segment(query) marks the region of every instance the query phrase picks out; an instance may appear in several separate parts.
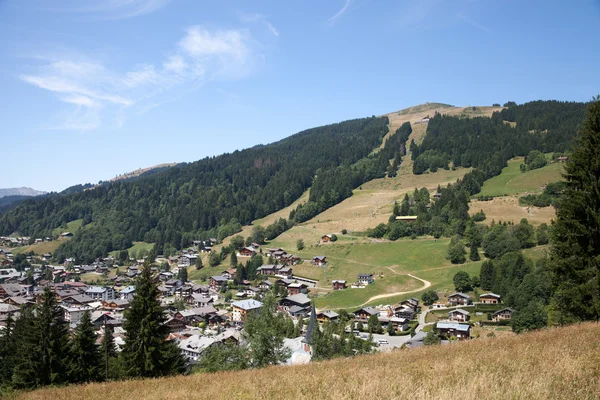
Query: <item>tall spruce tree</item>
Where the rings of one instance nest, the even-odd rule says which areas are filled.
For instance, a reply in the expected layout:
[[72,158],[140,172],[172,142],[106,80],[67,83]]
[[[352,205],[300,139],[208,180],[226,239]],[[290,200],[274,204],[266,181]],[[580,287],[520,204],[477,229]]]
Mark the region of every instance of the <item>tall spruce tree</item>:
[[102,368],[102,358],[97,344],[93,325],[91,319],[91,315],[89,311],[85,311],[76,330],[72,347],[71,382],[81,383],[100,380]]
[[38,376],[38,366],[41,360],[40,348],[38,340],[38,336],[35,330],[35,324],[33,310],[27,306],[21,311],[21,315],[16,321],[13,335],[16,339],[15,344],[14,367],[12,375],[12,385],[16,388],[32,388],[39,385]]
[[168,329],[164,324],[166,318],[160,303],[158,287],[153,281],[150,261],[146,260],[136,284],[136,295],[132,301],[130,308],[125,313],[126,320],[123,325],[126,332],[126,338],[122,353],[125,372],[130,377],[152,377],[163,376],[182,372],[184,367],[184,360],[179,351],[178,347],[171,341],[166,341],[168,334]]
[[557,218],[554,226],[551,254],[554,292],[553,299],[559,311],[559,324],[585,320],[598,320],[600,316],[600,95],[588,105],[587,118],[565,166],[566,189],[557,204]]
[[5,387],[11,385],[12,374],[15,360],[14,361],[15,350],[14,321],[10,312],[7,317],[5,328],[0,333],[0,387]]

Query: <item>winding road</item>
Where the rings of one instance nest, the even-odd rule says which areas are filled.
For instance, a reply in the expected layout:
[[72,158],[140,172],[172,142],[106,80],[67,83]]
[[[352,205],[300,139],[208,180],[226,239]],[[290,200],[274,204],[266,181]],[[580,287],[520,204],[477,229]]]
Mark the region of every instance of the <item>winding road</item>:
[[417,277],[411,274],[406,275],[410,277],[423,282],[424,285],[420,288],[408,291],[389,293],[373,296],[364,303],[359,305],[359,308],[373,301],[385,298],[408,294],[412,293],[419,292],[428,288],[431,286],[431,282]]

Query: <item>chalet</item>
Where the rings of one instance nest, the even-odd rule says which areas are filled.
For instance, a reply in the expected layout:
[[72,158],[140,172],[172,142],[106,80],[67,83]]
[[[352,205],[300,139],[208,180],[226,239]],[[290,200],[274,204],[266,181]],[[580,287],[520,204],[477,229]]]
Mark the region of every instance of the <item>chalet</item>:
[[170,332],[175,332],[180,331],[186,328],[185,322],[179,319],[172,317],[170,317],[165,321],[164,325],[168,328]]
[[203,307],[182,310],[176,313],[175,313],[174,317],[179,319],[183,321],[188,324],[194,322],[203,322],[208,320],[211,315],[217,315],[217,310],[211,306]]
[[287,312],[288,313],[290,317],[297,319],[308,317],[307,316],[310,308],[295,305],[290,307],[289,308]]
[[433,198],[437,200],[441,198],[441,192],[437,191],[432,195],[432,199]]
[[284,265],[288,266],[290,265],[294,265],[298,264],[301,260],[299,256],[291,254],[285,254],[280,257],[280,262]]
[[295,283],[295,281],[291,279],[283,278],[281,279],[279,279],[274,283],[280,287],[284,287],[286,288],[290,285],[294,283]]
[[267,254],[265,254],[269,257],[275,253],[276,252],[284,252],[282,248],[270,248],[268,249],[267,250]]
[[441,336],[448,338],[453,336],[460,340],[465,340],[470,338],[470,332],[471,326],[467,324],[461,324],[453,322],[436,322],[436,328],[440,333]]
[[291,278],[293,275],[293,271],[291,267],[276,266],[276,271],[275,275],[281,277],[287,278]]
[[209,285],[210,289],[217,291],[221,289],[224,285],[226,285],[228,281],[226,277],[220,276],[211,276],[209,281]]
[[85,292],[85,294],[96,300],[101,300],[101,301],[114,299],[114,290],[112,287],[108,287],[90,286]]
[[0,299],[5,299],[9,297],[14,297],[23,296],[27,293],[25,289],[22,285],[18,284],[14,284],[9,283],[5,284],[0,284]]
[[128,300],[120,299],[115,299],[113,300],[107,300],[102,302],[102,304],[103,308],[111,310],[124,310],[130,307],[130,303]]
[[134,296],[135,296],[136,288],[135,286],[129,286],[119,291],[119,297],[121,300],[125,300],[129,301],[133,300]]
[[346,281],[344,280],[333,280],[332,283],[332,289],[335,290],[342,290],[346,288]]
[[73,237],[73,233],[69,232],[64,232],[60,234],[61,238],[71,238]]
[[568,156],[562,156],[557,158],[557,161],[563,163],[568,161]]
[[81,319],[86,311],[90,311],[93,309],[88,306],[74,307],[64,306],[64,304],[61,308],[63,312],[63,317],[65,321],[74,324],[78,324]]
[[254,298],[258,296],[259,295],[261,290],[259,288],[253,287],[250,286],[243,289],[243,293],[246,294],[244,295],[250,298]]
[[229,280],[233,279],[233,278],[236,274],[236,268],[231,268],[222,272],[221,275],[222,276]]
[[485,294],[480,294],[479,299],[480,303],[485,304],[499,304],[501,300],[501,296],[493,293],[487,293]]
[[3,301],[7,304],[13,305],[21,308],[29,306],[35,305],[35,302],[33,298],[29,297],[10,297],[6,299]]
[[0,282],[4,282],[9,281],[15,278],[21,277],[21,273],[15,269],[13,268],[3,268],[5,269],[0,269]]
[[367,285],[373,282],[373,274],[359,274],[358,277],[358,281],[360,284]]
[[214,299],[210,296],[206,294],[197,294],[193,293],[185,298],[186,303],[191,305],[194,307],[203,307],[212,306],[214,303]]
[[324,311],[317,313],[316,317],[317,321],[322,322],[320,323],[337,321],[339,318],[339,314],[333,311]]
[[404,306],[412,309],[416,312],[415,313],[419,312],[420,307],[419,304],[419,300],[415,298],[410,298],[406,300],[405,300],[399,304],[402,306]]
[[8,315],[12,315],[14,313],[19,311],[21,307],[13,305],[4,303],[0,303],[0,315],[4,315],[4,316]]
[[296,282],[291,284],[287,285],[288,295],[291,295],[290,296],[302,293],[307,293],[308,285],[301,283]]
[[493,313],[492,317],[492,321],[497,322],[508,320],[510,320],[514,311],[510,308],[504,308]]
[[373,315],[377,316],[378,318],[379,314],[380,314],[378,310],[372,307],[364,307],[354,312],[355,317],[355,321],[366,322],[368,322],[368,319]]
[[249,247],[250,247],[256,251],[257,252],[258,252],[260,248],[260,244],[256,243],[257,242],[252,242]]
[[62,301],[65,305],[72,306],[82,306],[87,305],[96,301],[96,300],[89,296],[85,294],[75,294],[77,295],[72,295],[64,298]]
[[257,268],[257,273],[260,274],[269,276],[271,275],[275,275],[277,272],[276,265],[264,265]]
[[447,308],[446,303],[440,302],[434,302],[431,306],[432,309],[440,309]]
[[328,234],[321,237],[321,243],[328,243],[332,242],[332,235]]
[[470,319],[470,313],[464,310],[460,309],[456,309],[448,312],[448,317],[450,321],[459,322],[468,322]]
[[182,355],[186,358],[188,362],[193,363],[197,362],[200,358],[203,351],[212,346],[216,343],[216,340],[213,338],[197,335],[193,335],[181,341],[178,345]]
[[465,306],[469,304],[470,302],[470,296],[466,294],[458,292],[448,296],[448,303],[449,303],[454,306],[462,305]]
[[296,306],[306,310],[308,310],[310,306],[310,299],[304,294],[295,294],[297,295],[288,296],[284,298],[279,301],[277,309],[283,312],[289,313],[291,307]]
[[181,280],[177,279],[172,279],[165,282],[164,281],[164,286],[173,294],[180,288],[183,286],[183,282]]
[[380,316],[379,315],[378,320],[382,325],[383,326],[387,328],[388,325],[391,324],[395,330],[400,330],[398,331],[404,332],[408,330],[409,329],[408,325],[408,321],[406,318],[402,318],[393,316],[391,317]]
[[273,286],[273,284],[271,281],[265,280],[259,284],[259,289],[260,289],[264,291],[270,290]]
[[254,300],[248,299],[250,300],[245,300],[233,302],[232,305],[233,309],[232,314],[232,321],[236,323],[241,323],[245,322],[247,317],[249,313],[257,313],[262,305],[261,301]]
[[416,312],[412,307],[404,306],[406,305],[402,305],[397,307],[393,309],[393,315],[394,315],[399,318],[404,318],[408,320],[410,320],[414,319]]
[[417,216],[397,216],[395,217],[396,221],[400,221],[408,223],[416,222],[417,220]]
[[245,257],[249,257],[253,256],[256,252],[257,251],[253,248],[248,246],[249,247],[245,247],[239,250],[238,255],[238,256]]
[[276,260],[280,260],[285,257],[287,257],[287,253],[285,251],[281,250],[280,251],[276,251],[272,253],[271,252],[271,257],[272,257]]
[[172,279],[174,275],[172,272],[166,271],[164,271],[159,273],[159,280],[164,281],[166,281]]
[[326,264],[327,262],[326,256],[316,256],[312,258],[312,263],[317,266],[322,266]]

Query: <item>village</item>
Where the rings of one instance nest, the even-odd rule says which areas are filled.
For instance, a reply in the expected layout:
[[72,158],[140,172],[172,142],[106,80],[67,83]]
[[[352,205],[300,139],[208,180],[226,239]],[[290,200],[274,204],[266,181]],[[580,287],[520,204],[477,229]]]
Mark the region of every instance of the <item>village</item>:
[[[168,339],[176,342],[190,367],[196,364],[207,348],[223,343],[245,346],[244,325],[249,315],[258,313],[263,304],[261,300],[270,293],[277,298],[277,311],[293,322],[300,336],[286,338],[284,345],[290,353],[288,364],[307,363],[311,358],[311,348],[302,340],[310,326],[343,323],[345,331],[371,343],[375,351],[389,351],[394,349],[418,347],[426,343],[429,332],[433,332],[445,343],[473,338],[472,327],[488,323],[501,325],[509,322],[513,311],[502,307],[500,296],[492,293],[481,294],[476,300],[463,293],[454,293],[425,307],[417,298],[409,298],[398,304],[335,310],[316,310],[310,295],[318,281],[294,275],[294,266],[302,262],[309,262],[317,268],[327,266],[327,256],[316,256],[309,260],[304,260],[279,248],[262,249],[256,242],[238,249],[236,255],[242,259],[264,254],[272,263],[257,267],[257,279],[238,281],[235,268],[209,267],[218,272],[208,278],[203,285],[187,279],[187,269],[194,265],[202,252],[210,252],[217,240],[194,241],[194,246],[168,258],[159,255],[154,259],[152,270],[166,316],[165,324],[170,332]],[[117,348],[123,345],[126,333],[123,328],[124,314],[136,294],[135,280],[140,273],[144,259],[130,259],[127,266],[119,266],[113,256],[97,260],[91,265],[74,265],[74,259],[66,259],[63,265],[49,265],[50,254],[24,257],[29,266],[20,271],[13,267],[15,257],[9,249],[1,249],[0,254],[0,330],[8,317],[18,318],[21,309],[36,305],[46,286],[53,291],[71,331],[75,330],[85,312],[89,311],[97,333],[97,343],[101,342],[107,325],[111,326]],[[372,273],[360,273],[352,284],[342,280],[331,280],[331,290],[359,290],[375,282]],[[97,282],[83,282],[81,276],[98,276]],[[326,242],[331,239],[328,234],[321,239]]]

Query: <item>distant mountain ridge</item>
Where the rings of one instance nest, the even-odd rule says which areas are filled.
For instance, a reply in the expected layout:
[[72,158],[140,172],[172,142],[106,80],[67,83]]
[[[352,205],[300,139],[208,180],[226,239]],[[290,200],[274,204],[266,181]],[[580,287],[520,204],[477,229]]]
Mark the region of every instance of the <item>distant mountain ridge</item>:
[[35,196],[47,194],[47,192],[41,191],[36,190],[28,187],[21,187],[19,188],[6,188],[0,189],[0,198],[8,196]]

